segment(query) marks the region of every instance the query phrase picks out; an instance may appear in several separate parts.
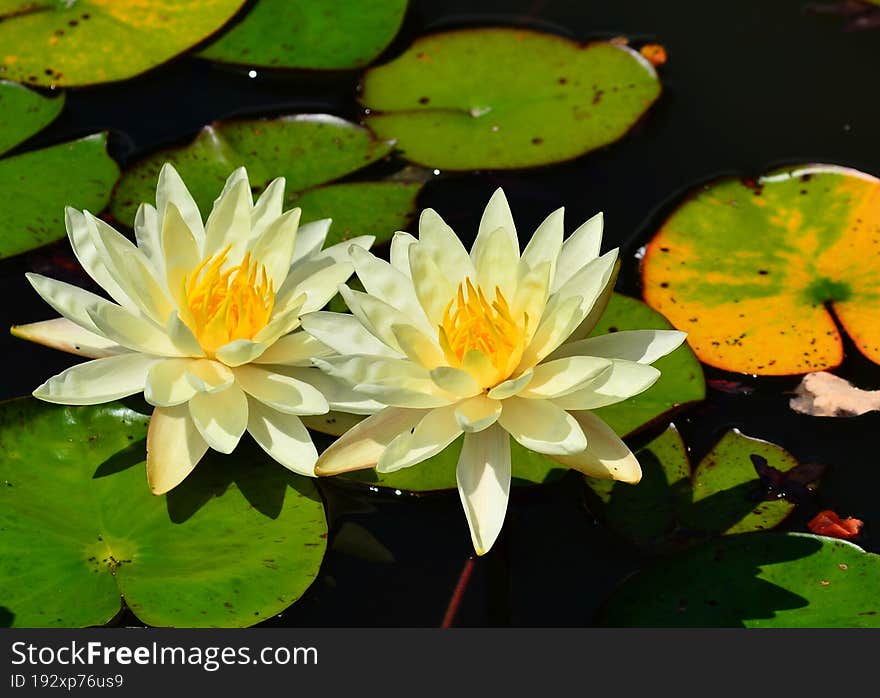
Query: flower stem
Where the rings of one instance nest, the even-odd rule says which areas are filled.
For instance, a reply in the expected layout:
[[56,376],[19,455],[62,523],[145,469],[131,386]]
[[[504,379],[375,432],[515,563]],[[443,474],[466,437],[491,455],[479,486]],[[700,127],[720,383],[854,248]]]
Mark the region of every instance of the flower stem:
[[475,560],[474,556],[470,556],[466,561],[459,576],[456,586],[453,592],[446,610],[441,626],[441,628],[451,628],[453,624],[465,592],[474,567]]

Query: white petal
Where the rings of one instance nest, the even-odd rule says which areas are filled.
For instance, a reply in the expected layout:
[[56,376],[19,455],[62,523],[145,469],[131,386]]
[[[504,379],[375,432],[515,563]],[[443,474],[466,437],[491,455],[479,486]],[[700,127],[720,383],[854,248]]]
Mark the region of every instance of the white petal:
[[389,256],[391,265],[407,277],[412,278],[409,260],[409,247],[417,242],[416,238],[410,234],[403,231],[398,231],[393,235],[390,245],[390,252]]
[[587,337],[592,331],[598,323],[607,308],[613,294],[620,265],[618,260],[603,290],[593,304],[592,308],[576,328],[572,330],[565,342],[569,342],[578,341]]
[[[205,225],[205,241],[203,252],[204,257],[216,254],[228,246],[233,246],[228,258],[234,263],[240,259],[251,235],[251,223],[252,195],[247,178],[235,180],[217,199]],[[231,181],[236,173],[230,176]]]
[[169,163],[165,163],[159,172],[156,195],[156,205],[159,221],[165,221],[168,204],[173,204],[197,241],[204,240],[204,229],[200,212],[193,198],[174,167]]
[[87,312],[100,333],[113,341],[134,351],[161,356],[181,356],[181,351],[177,348],[164,331],[148,320],[120,306],[108,303],[94,308],[89,308]]
[[331,223],[331,219],[322,219],[300,225],[297,233],[292,262],[294,263],[312,256],[318,253],[323,246],[329,231]]
[[190,359],[170,359],[158,361],[152,365],[147,376],[146,385],[144,389],[144,396],[147,402],[157,407],[169,407],[181,404],[186,402],[195,395],[196,389],[187,378],[187,372],[190,366],[194,361]]
[[126,353],[127,349],[104,337],[84,329],[66,318],[65,317],[10,327],[10,331],[13,336],[73,354],[91,358],[101,358]]
[[302,326],[304,330],[321,342],[342,355],[353,354],[369,354],[394,358],[401,358],[402,354],[390,348],[365,329],[362,323],[355,316],[345,313],[338,313],[319,311],[302,317]]
[[311,366],[311,358],[327,356],[333,353],[332,349],[304,331],[296,331],[282,337],[275,342],[255,360],[255,363]]
[[100,332],[89,314],[88,310],[107,305],[112,305],[109,301],[97,295],[73,285],[34,273],[28,272],[26,278],[40,297],[59,313],[89,332],[99,334]]
[[508,300],[515,296],[519,261],[518,248],[511,244],[510,237],[504,228],[499,228],[483,237],[479,246],[475,242],[472,255],[479,285],[490,300],[494,298],[497,286]]
[[621,359],[646,364],[650,364],[678,348],[685,340],[687,333],[671,330],[634,330],[615,332],[564,344],[557,349],[550,358],[554,359],[569,356],[591,356]]
[[184,323],[177,311],[171,314],[165,327],[165,331],[170,342],[176,349],[178,354],[193,357],[204,357],[205,353],[197,339],[190,328]]
[[411,325],[392,325],[391,329],[397,341],[407,358],[430,370],[446,363],[445,357],[437,342],[427,336]]
[[507,200],[502,189],[498,187],[491,197],[481,218],[477,235],[470,255],[475,260],[480,248],[485,241],[485,236],[492,233],[499,228],[503,228],[507,234],[510,245],[514,248],[517,257],[519,257],[519,243],[513,217]]
[[555,292],[569,280],[580,269],[587,263],[598,257],[600,249],[603,229],[603,214],[599,213],[591,218],[574,231],[564,242],[559,257],[551,291]]
[[572,412],[572,416],[577,420],[586,436],[589,444],[587,449],[580,453],[569,455],[554,455],[553,458],[567,467],[572,468],[592,477],[607,478],[635,484],[641,479],[641,470],[637,459],[611,428],[595,415],[587,411],[581,412]]
[[[476,273],[470,256],[459,238],[455,233],[434,210],[429,208],[424,210],[420,216],[419,223],[419,237],[418,242],[428,257],[434,260],[442,275],[455,288],[467,278],[476,279]],[[413,271],[413,279],[417,276]]]
[[439,259],[431,249],[417,242],[409,247],[409,261],[414,289],[423,313],[432,329],[441,325],[445,309],[456,295],[459,283],[455,277],[449,277],[438,263]]
[[345,286],[340,286],[339,291],[352,313],[363,325],[369,332],[393,350],[403,353],[392,328],[396,325],[413,325],[408,317],[395,308],[367,294],[352,290]]
[[303,415],[308,414],[321,414],[329,411],[329,406],[323,395],[312,386],[289,376],[254,366],[239,366],[234,372],[238,385],[251,396],[275,410],[289,414]]
[[251,215],[251,229],[254,236],[260,235],[269,225],[282,216],[285,182],[285,177],[278,177],[269,184],[255,203]]
[[490,427],[496,422],[502,411],[502,402],[481,395],[477,395],[454,406],[456,419],[462,430],[467,433],[478,432]]
[[186,378],[197,392],[214,393],[224,390],[234,382],[235,378],[232,370],[220,362],[208,359],[190,361],[186,373]]
[[327,448],[318,459],[315,468],[315,474],[324,476],[332,475],[375,466],[382,454],[391,442],[400,434],[414,428],[427,412],[423,410],[390,407],[365,419],[344,434]]
[[37,388],[33,393],[35,397],[48,402],[75,405],[87,405],[104,403],[141,392],[144,388],[148,371],[156,358],[142,354],[129,353],[116,356],[97,359],[76,365],[54,376]]
[[498,400],[502,400],[512,396],[516,395],[526,387],[532,379],[534,372],[531,367],[518,376],[505,381],[492,388],[488,393],[488,397]]
[[230,453],[234,450],[246,428],[248,420],[248,402],[243,391],[234,384],[223,390],[215,393],[198,393],[188,402],[190,415],[199,432],[211,448],[223,453]]
[[463,431],[454,417],[454,405],[429,411],[412,431],[404,431],[392,441],[382,454],[376,466],[377,471],[381,473],[393,472],[416,464],[442,451],[454,441]]
[[323,394],[332,410],[358,415],[365,415],[374,414],[384,409],[384,405],[355,390],[347,383],[326,373],[318,368],[279,367],[279,370],[313,386]]
[[579,410],[592,409],[620,402],[644,391],[651,387],[660,377],[660,371],[649,365],[620,360],[612,360],[612,368],[610,372],[585,388],[553,400],[556,405],[567,410]]
[[511,477],[510,442],[508,434],[496,424],[482,432],[466,434],[457,467],[457,478],[458,488],[476,553],[482,555],[489,551],[500,533],[505,518],[509,496]]
[[84,270],[117,302],[124,305],[130,305],[131,301],[104,265],[95,243],[95,232],[93,223],[89,220],[85,214],[68,206],[65,210],[65,222],[68,235],[74,253]]
[[154,495],[164,494],[180,484],[194,468],[207,451],[208,445],[198,432],[189,415],[189,410],[185,404],[176,407],[164,408],[157,407],[153,412],[148,430],[146,446],[147,450],[146,465],[148,483]]
[[168,202],[162,219],[161,238],[162,251],[165,261],[167,287],[181,312],[188,308],[185,290],[186,277],[202,262],[201,244],[174,203]]
[[549,279],[553,279],[558,258],[562,249],[564,228],[564,208],[559,208],[553,212],[539,225],[522,254],[521,261],[528,269],[534,269],[544,263],[550,263]]
[[267,275],[271,281],[274,289],[281,289],[287,277],[291,267],[293,252],[297,235],[297,229],[302,209],[294,208],[269,223],[252,242],[251,251],[253,258],[265,267]]
[[282,307],[302,295],[306,295],[301,310],[302,314],[319,310],[325,306],[338,292],[340,284],[345,282],[351,275],[354,269],[353,265],[349,262],[341,262],[337,263],[330,260],[319,260],[314,266],[322,265],[322,268],[316,268],[313,273],[301,276],[298,269],[294,268],[276,297],[276,305]]
[[291,300],[284,309],[276,309],[270,322],[253,336],[253,341],[264,344],[268,347],[275,343],[279,338],[299,328],[301,324],[301,316],[303,312],[303,304],[307,298],[302,293],[298,298]]
[[607,359],[589,356],[572,356],[542,363],[535,367],[533,379],[525,389],[518,394],[523,398],[538,399],[557,398],[579,390],[596,381],[601,380],[604,374],[609,373],[612,369],[612,362]]
[[567,454],[579,452],[587,447],[587,440],[577,422],[564,410],[547,400],[528,400],[518,397],[512,397],[503,401],[502,413],[499,418],[499,424],[524,447],[539,453],[554,454]]
[[364,419],[363,415],[332,411],[321,415],[303,415],[299,417],[302,423],[307,429],[329,435],[336,436],[340,436]]
[[137,245],[140,250],[149,261],[154,271],[159,278],[165,278],[165,262],[162,250],[160,224],[157,211],[154,207],[146,203],[141,203],[137,210],[134,222],[134,231]]
[[480,393],[482,390],[480,383],[470,374],[463,370],[447,366],[440,366],[430,371],[431,380],[441,389],[459,398],[466,398]]
[[218,360],[231,367],[239,366],[254,361],[261,356],[264,351],[268,348],[267,344],[252,341],[244,339],[235,340],[221,347],[216,351],[215,355]]
[[298,416],[280,413],[255,400],[249,400],[249,413],[247,430],[264,451],[280,464],[292,471],[305,476],[314,476],[314,466],[318,456],[317,451],[308,432]]

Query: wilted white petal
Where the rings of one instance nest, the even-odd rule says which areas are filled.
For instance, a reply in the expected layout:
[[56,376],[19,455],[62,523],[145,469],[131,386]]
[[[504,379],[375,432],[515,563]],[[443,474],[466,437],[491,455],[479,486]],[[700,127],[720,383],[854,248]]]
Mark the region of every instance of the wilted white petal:
[[315,468],[315,474],[324,476],[332,475],[375,466],[382,454],[391,442],[399,435],[414,428],[428,410],[390,407],[365,419],[344,434],[327,448],[318,459]]
[[505,518],[509,496],[511,477],[510,442],[508,434],[496,424],[481,432],[466,434],[457,467],[457,485],[476,553],[482,555],[489,551],[499,535]]
[[581,427],[588,440],[588,448],[580,453],[568,455],[551,455],[558,462],[592,477],[607,478],[635,484],[641,479],[641,469],[636,457],[607,424],[589,411],[580,411],[571,413]]
[[82,405],[100,404],[141,392],[144,388],[149,369],[156,360],[155,357],[134,353],[129,353],[116,356],[97,359],[73,366],[47,380],[33,392],[34,396],[44,401],[61,404]]
[[63,317],[54,319],[10,327],[10,331],[13,336],[70,353],[90,358],[101,358],[129,352],[126,348],[102,336],[89,331]]
[[181,483],[194,468],[207,451],[208,445],[196,428],[189,415],[189,410],[186,404],[174,407],[164,408],[157,407],[153,412],[148,430],[146,447],[147,451],[146,466],[148,483],[154,495],[160,495],[169,491]]

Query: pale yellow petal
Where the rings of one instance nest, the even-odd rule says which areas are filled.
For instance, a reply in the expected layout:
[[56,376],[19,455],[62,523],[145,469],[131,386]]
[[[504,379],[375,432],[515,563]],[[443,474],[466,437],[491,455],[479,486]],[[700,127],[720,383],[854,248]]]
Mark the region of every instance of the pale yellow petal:
[[281,413],[256,400],[250,399],[247,430],[264,451],[275,460],[286,468],[301,475],[313,477],[315,464],[318,455],[310,435],[300,419],[295,415]]
[[678,348],[685,341],[686,333],[673,330],[650,330],[619,331],[561,345],[550,357],[554,359],[569,356],[592,356],[626,360],[646,364],[650,364]]
[[482,388],[480,384],[471,374],[464,370],[446,366],[438,366],[430,371],[431,380],[441,389],[459,398],[466,398],[477,394],[481,392]]
[[144,397],[148,403],[158,407],[169,407],[185,403],[197,393],[196,389],[188,379],[187,374],[189,368],[195,361],[191,359],[167,359],[158,361],[152,365],[147,376],[146,384],[144,390]]
[[579,425],[567,412],[548,400],[529,400],[518,397],[512,397],[503,401],[502,411],[498,422],[510,435],[526,448],[540,453],[551,454],[567,454],[579,452],[587,447],[587,440]]
[[612,367],[609,373],[582,389],[554,399],[554,403],[565,410],[583,410],[592,409],[620,402],[643,392],[652,386],[660,378],[660,371],[650,365],[620,360],[612,360]]
[[277,411],[289,414],[301,415],[308,414],[321,414],[329,411],[329,406],[323,395],[311,385],[287,375],[282,374],[260,367],[247,365],[238,367],[234,371],[237,384],[249,395]]
[[156,358],[135,353],[129,353],[116,356],[97,359],[73,366],[47,380],[33,392],[34,396],[47,402],[74,405],[85,405],[100,404],[141,392],[145,386],[148,372]]
[[500,383],[488,392],[488,397],[498,400],[502,400],[515,395],[522,391],[531,382],[534,372],[531,367],[518,376]]
[[391,329],[397,341],[407,358],[430,370],[446,363],[443,353],[436,341],[432,338],[427,336],[417,328],[410,325],[392,325]]
[[580,269],[586,264],[599,256],[604,222],[602,213],[598,213],[576,229],[564,242],[560,253],[551,289],[554,293],[563,285]]
[[235,384],[217,393],[197,393],[188,403],[191,418],[202,437],[212,449],[228,454],[234,450],[246,428],[248,420],[248,404],[244,392]]
[[157,407],[153,412],[148,430],[146,447],[147,451],[146,464],[148,484],[153,494],[158,495],[165,494],[183,481],[192,471],[207,451],[208,445],[196,428],[191,419],[186,404],[174,407],[164,408]]
[[429,411],[411,431],[404,431],[392,441],[382,454],[375,466],[379,473],[390,473],[416,464],[441,452],[455,440],[462,432],[454,416],[454,405]]
[[455,417],[462,430],[468,433],[479,432],[493,425],[498,419],[502,411],[502,402],[483,395],[476,395],[455,405]]
[[561,397],[579,390],[596,381],[601,380],[604,375],[612,370],[612,362],[607,359],[589,356],[572,356],[542,363],[535,367],[533,378],[527,387],[519,393],[520,397],[531,399],[544,399]]
[[393,358],[402,358],[403,354],[389,347],[367,330],[358,318],[350,314],[319,311],[307,315],[302,318],[302,328],[318,340],[342,355],[353,354],[362,354],[382,356]]
[[128,352],[128,350],[115,342],[87,330],[64,317],[11,327],[10,331],[13,336],[73,354],[90,358],[102,358]]
[[641,469],[637,459],[611,428],[598,417],[587,411],[571,413],[581,427],[588,440],[588,448],[580,453],[568,455],[552,455],[551,457],[567,467],[577,470],[589,476],[623,481],[629,483],[638,483],[641,478]]
[[276,341],[256,359],[255,363],[311,366],[311,358],[327,356],[333,353],[332,349],[304,331],[296,331],[282,337]]
[[200,244],[204,239],[204,229],[201,214],[193,198],[177,172],[170,163],[165,163],[159,173],[156,194],[156,205],[159,222],[165,221],[169,205],[173,205],[177,210],[193,236]]
[[267,344],[252,341],[244,339],[235,340],[219,348],[216,353],[216,358],[229,367],[236,367],[254,361],[260,357],[264,351],[268,348]]

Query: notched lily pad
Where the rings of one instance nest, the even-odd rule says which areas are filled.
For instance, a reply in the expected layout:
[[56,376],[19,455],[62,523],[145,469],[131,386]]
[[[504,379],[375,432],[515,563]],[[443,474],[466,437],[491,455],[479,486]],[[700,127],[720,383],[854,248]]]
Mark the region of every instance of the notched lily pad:
[[811,165],[774,171],[754,181],[731,178],[719,180],[690,195],[664,223],[647,248],[642,267],[644,299],[677,327],[689,332],[688,341],[703,362],[730,371],[768,375],[798,374],[834,368],[843,360],[843,345],[832,312],[864,356],[880,364],[880,180],[855,170],[829,165]]
[[121,600],[147,625],[192,627],[249,626],[280,612],[300,596],[317,574],[326,545],[327,526],[322,503],[312,482],[264,460],[256,446],[241,445],[233,456],[208,455],[188,479],[165,497],[153,497],[146,484],[143,459],[148,418],[117,403],[86,407],[61,407],[26,398],[0,404],[0,559],[0,599],[15,627],[72,627],[104,624],[119,612]]
[[780,524],[795,508],[794,503],[770,491],[755,466],[755,458],[768,472],[771,468],[780,473],[789,473],[799,466],[797,460],[779,446],[746,436],[736,430],[728,431],[692,471],[687,451],[676,428],[672,424],[666,431],[636,452],[643,474],[642,481],[635,485],[586,477],[587,484],[596,496],[594,508],[607,525],[638,546],[649,551],[662,551],[691,545],[709,536],[768,530]]
[[4,194],[4,221],[0,236],[0,258],[12,256],[58,240],[65,237],[64,208],[68,206],[100,212],[109,200],[111,190],[119,175],[119,168],[106,152],[107,134],[99,133],[81,139],[18,155],[0,160],[0,189]]
[[210,212],[213,201],[229,173],[238,166],[245,166],[257,194],[276,176],[286,177],[286,206],[302,206],[304,222],[329,217],[334,219],[327,245],[362,234],[376,235],[379,241],[388,240],[396,230],[404,228],[415,209],[415,199],[422,186],[420,182],[394,180],[332,183],[388,156],[392,148],[391,144],[378,139],[366,129],[336,117],[321,115],[296,115],[278,118],[218,122],[204,128],[190,144],[157,152],[137,162],[127,169],[115,190],[110,210],[115,219],[131,226],[139,203],[152,200],[159,171],[165,162],[170,162],[178,169],[205,217]]
[[880,582],[880,556],[868,553],[850,543],[809,534],[769,532],[731,536],[707,543],[674,558],[661,560],[627,580],[606,602],[598,620],[600,625],[620,627],[807,627],[880,627],[880,612],[876,591]]
[[64,94],[52,98],[46,97],[34,91],[13,82],[0,80],[0,154],[7,151],[40,131],[57,117],[63,107],[65,100]]
[[45,86],[76,86],[122,80],[138,75],[175,57],[216,32],[243,6],[245,0],[151,0],[147,2],[103,2],[96,0],[39,0],[5,0],[0,6],[0,76],[22,83]]
[[365,66],[386,48],[399,30],[407,5],[407,0],[365,0],[329,3],[325,0],[257,0],[244,18],[198,54],[209,60],[253,67],[299,69],[336,70],[355,69]]
[[571,159],[620,139],[659,97],[661,86],[652,64],[628,47],[608,42],[580,44],[559,36],[514,28],[483,28],[446,32],[418,39],[404,54],[388,63],[368,70],[363,78],[361,101],[370,111],[364,121],[382,138],[395,139],[405,158],[422,165],[452,170],[522,168]]

